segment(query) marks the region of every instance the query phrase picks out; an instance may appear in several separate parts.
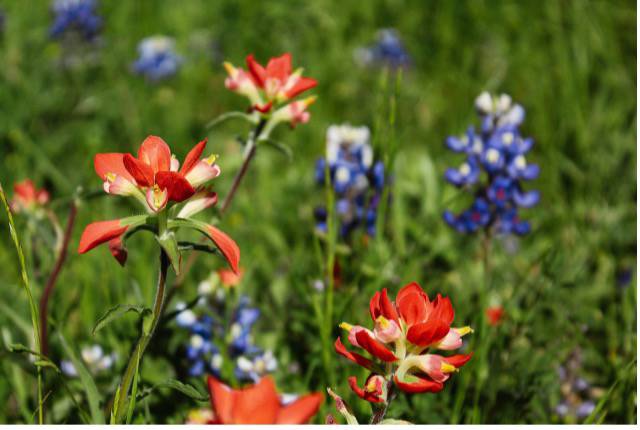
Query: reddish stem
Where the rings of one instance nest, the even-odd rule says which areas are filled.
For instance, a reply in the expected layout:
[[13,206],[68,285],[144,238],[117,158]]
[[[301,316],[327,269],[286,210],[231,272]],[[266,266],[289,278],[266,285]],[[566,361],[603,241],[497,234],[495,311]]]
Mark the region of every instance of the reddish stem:
[[47,334],[48,306],[49,299],[53,292],[58,277],[66,259],[68,247],[73,229],[77,212],[77,208],[75,202],[71,202],[67,224],[64,232],[62,244],[54,267],[49,277],[40,301],[40,325],[41,343],[42,355],[48,356],[48,338]]

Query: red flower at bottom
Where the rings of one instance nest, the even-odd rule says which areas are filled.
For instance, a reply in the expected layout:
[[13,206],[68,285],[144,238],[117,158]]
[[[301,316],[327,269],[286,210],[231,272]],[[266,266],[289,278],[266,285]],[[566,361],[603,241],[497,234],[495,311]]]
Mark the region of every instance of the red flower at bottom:
[[316,414],[323,400],[323,395],[319,393],[314,393],[303,396],[286,405],[282,405],[273,380],[269,377],[264,377],[256,384],[243,389],[233,389],[211,376],[207,380],[211,398],[211,403],[214,414],[213,424],[305,424]]

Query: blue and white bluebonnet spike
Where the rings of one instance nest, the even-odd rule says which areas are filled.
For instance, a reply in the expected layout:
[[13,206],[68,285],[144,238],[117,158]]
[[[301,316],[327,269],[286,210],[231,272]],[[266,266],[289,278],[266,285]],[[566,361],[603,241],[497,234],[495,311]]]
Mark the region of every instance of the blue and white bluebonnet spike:
[[97,0],[54,0],[52,7],[54,15],[54,21],[50,29],[50,33],[51,37],[55,38],[59,37],[68,32],[76,32],[89,41],[93,40],[97,35],[102,25],[102,21],[101,17],[97,15]]
[[175,40],[170,37],[158,35],[145,38],[138,45],[138,52],[139,56],[133,64],[133,68],[134,72],[146,77],[149,81],[159,81],[170,77],[176,74],[183,61],[181,56],[176,53],[175,46]]
[[518,218],[518,209],[535,206],[541,200],[539,191],[525,191],[522,182],[536,179],[540,171],[539,165],[528,163],[525,156],[533,146],[533,139],[523,137],[519,131],[525,116],[523,107],[513,103],[509,95],[492,96],[485,91],[474,102],[481,121],[481,129],[477,133],[473,126],[468,128],[464,134],[458,137],[450,136],[445,141],[446,146],[454,152],[466,154],[466,160],[457,168],[446,169],[444,176],[447,181],[457,187],[465,189],[474,196],[472,206],[458,215],[446,210],[443,216],[446,223],[461,233],[471,233],[481,230],[493,230],[503,234],[514,233],[522,236],[530,231],[530,224]]

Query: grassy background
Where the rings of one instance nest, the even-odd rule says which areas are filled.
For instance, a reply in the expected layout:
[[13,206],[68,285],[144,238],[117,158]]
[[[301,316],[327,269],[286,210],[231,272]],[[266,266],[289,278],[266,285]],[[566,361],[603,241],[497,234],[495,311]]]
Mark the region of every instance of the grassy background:
[[[80,186],[89,190],[101,186],[91,164],[95,152],[133,151],[149,133],[162,136],[181,159],[199,139],[209,136],[209,150],[219,153],[223,173],[214,185],[224,196],[241,161],[241,149],[234,139],[248,130],[235,121],[209,132],[204,124],[224,111],[244,109],[244,100],[224,89],[221,57],[239,65],[251,51],[262,61],[288,50],[296,63],[320,81],[311,121],[292,132],[282,127],[275,137],[293,148],[293,161],[272,150],[262,149],[222,227],[238,241],[247,273],[242,289],[259,303],[264,315],[257,330],[258,344],[273,348],[281,364],[276,376],[281,391],[300,392],[335,387],[363,419],[368,415],[368,405],[350,395],[345,376],[366,374],[332,353],[329,363],[322,363],[322,353],[332,347],[318,337],[321,295],[310,286],[323,273],[321,246],[313,234],[313,207],[324,202],[324,192],[313,184],[313,161],[323,153],[325,129],[333,123],[386,124],[390,84],[382,85],[380,72],[355,66],[352,50],[373,40],[377,28],[394,27],[399,31],[415,64],[404,76],[398,91],[395,132],[387,126],[373,128],[379,157],[395,142],[399,150],[394,166],[393,202],[385,233],[365,247],[358,240],[349,254],[339,256],[345,280],[335,294],[334,327],[341,321],[368,322],[368,298],[383,286],[395,293],[407,281],[418,280],[432,296],[439,291],[452,297],[458,325],[478,319],[478,298],[483,287],[478,238],[458,236],[441,222],[441,212],[451,205],[457,210],[463,205],[456,190],[441,179],[445,168],[461,160],[443,147],[445,136],[462,132],[474,120],[473,99],[483,90],[509,93],[528,110],[523,132],[537,140],[529,159],[542,165],[542,176],[532,185],[542,191],[542,204],[523,213],[533,224],[533,233],[518,242],[518,252],[510,255],[498,241],[493,248],[494,279],[488,295],[504,306],[509,318],[486,335],[488,349],[453,378],[441,394],[398,399],[389,416],[420,422],[544,423],[561,421],[552,413],[561,396],[556,369],[578,347],[584,355],[582,375],[604,391],[617,384],[602,402],[605,422],[636,423],[636,282],[623,289],[616,285],[617,274],[636,267],[636,44],[634,3],[622,1],[494,1],[268,1],[187,1],[101,2],[100,12],[106,21],[96,63],[71,70],[59,68],[60,46],[46,35],[51,20],[47,1],[3,2],[7,24],[0,45],[0,179],[5,188],[28,176],[51,191],[58,216],[65,219],[65,199]],[[139,329],[133,316],[116,322],[92,338],[90,329],[106,308],[119,303],[151,304],[157,263],[151,238],[142,235],[131,240],[129,264],[121,270],[103,248],[80,257],[72,252],[53,299],[52,322],[76,349],[96,341],[126,357]],[[154,33],[174,36],[186,62],[175,78],[154,86],[128,72],[139,40]],[[24,422],[34,410],[32,368],[3,352],[0,374],[0,422]],[[27,302],[20,288],[16,259],[4,220],[0,232],[1,301],[28,320]],[[137,409],[136,422],[182,422],[188,410],[199,404],[173,391],[155,392]],[[119,197],[89,200],[81,206],[72,249],[85,223],[134,213],[134,207]],[[159,341],[146,355],[141,377],[145,386],[176,375],[171,349]],[[78,416],[58,382],[51,381],[50,422],[78,422]],[[178,296],[187,301],[195,297],[197,283],[222,262],[201,257]],[[22,343],[29,342],[11,317],[0,311],[2,334]],[[120,373],[119,368],[98,382],[104,402],[110,398]],[[31,272],[37,298],[50,263],[45,255],[39,269]],[[220,59],[202,42],[210,37],[219,42]],[[55,340],[51,358],[57,362],[64,352]],[[204,393],[203,380],[187,380]],[[334,407],[327,401],[317,422]],[[70,385],[84,403],[80,385]],[[286,369],[298,362],[299,375]]]

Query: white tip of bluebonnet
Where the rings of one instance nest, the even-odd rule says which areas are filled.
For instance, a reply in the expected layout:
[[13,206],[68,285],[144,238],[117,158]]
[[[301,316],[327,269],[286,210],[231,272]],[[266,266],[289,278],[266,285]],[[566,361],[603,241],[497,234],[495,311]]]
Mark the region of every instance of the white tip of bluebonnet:
[[493,101],[491,96],[489,92],[484,91],[476,98],[475,102],[475,106],[478,111],[483,114],[489,114],[493,109]]
[[195,313],[189,309],[184,309],[184,306],[180,313],[176,317],[176,323],[181,327],[189,327],[193,325],[197,320]]
[[81,355],[83,360],[89,365],[93,365],[99,362],[102,358],[104,354],[101,345],[91,345],[93,346],[86,347],[81,350]]
[[517,104],[511,108],[506,111],[500,118],[498,122],[498,126],[507,125],[517,126],[521,125],[524,120],[525,116],[525,110],[521,105]]
[[498,114],[502,114],[507,112],[511,107],[512,100],[511,96],[510,96],[506,94],[502,94],[497,98],[496,103],[496,110]]
[[283,405],[287,405],[296,401],[299,397],[297,394],[293,393],[282,393],[280,396],[280,403]]
[[312,284],[313,288],[317,291],[320,292],[324,291],[325,287],[323,280],[317,279],[312,282]]
[[198,284],[197,290],[199,295],[206,295],[211,294],[212,291],[213,293],[214,288],[212,283],[208,280],[204,280]]

